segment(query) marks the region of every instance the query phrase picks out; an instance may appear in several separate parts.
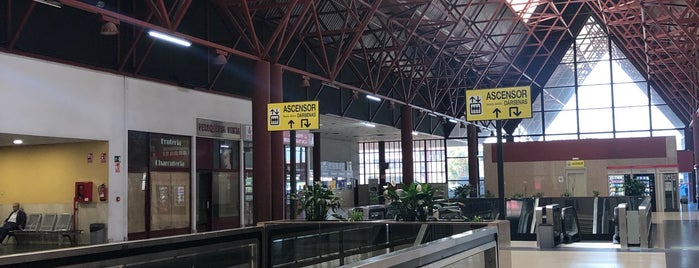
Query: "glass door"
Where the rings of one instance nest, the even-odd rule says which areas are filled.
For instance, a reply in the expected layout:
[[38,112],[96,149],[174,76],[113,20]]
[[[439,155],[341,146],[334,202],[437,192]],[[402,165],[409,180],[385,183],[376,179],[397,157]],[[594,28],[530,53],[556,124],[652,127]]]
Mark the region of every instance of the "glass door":
[[211,231],[212,229],[212,215],[211,211],[212,195],[212,191],[211,187],[212,183],[212,173],[209,171],[198,171],[197,174],[197,217],[196,228],[198,232]]

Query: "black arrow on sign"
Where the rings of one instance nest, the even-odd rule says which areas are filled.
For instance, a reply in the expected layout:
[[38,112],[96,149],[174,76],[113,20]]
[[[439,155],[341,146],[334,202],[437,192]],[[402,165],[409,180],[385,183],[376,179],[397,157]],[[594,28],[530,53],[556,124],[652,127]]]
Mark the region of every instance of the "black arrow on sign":
[[301,125],[306,127],[307,128],[308,128],[312,125],[310,124],[308,119],[302,119],[301,121]]
[[289,120],[289,122],[288,123],[290,128],[293,128],[293,126],[295,122],[293,120]]
[[516,116],[518,116],[523,112],[519,111],[518,107],[514,106],[516,107],[510,107],[509,110],[510,117],[512,117],[513,113]]
[[493,112],[493,114],[494,112],[497,119],[499,117],[499,113],[502,112],[498,109],[500,108],[496,108]]

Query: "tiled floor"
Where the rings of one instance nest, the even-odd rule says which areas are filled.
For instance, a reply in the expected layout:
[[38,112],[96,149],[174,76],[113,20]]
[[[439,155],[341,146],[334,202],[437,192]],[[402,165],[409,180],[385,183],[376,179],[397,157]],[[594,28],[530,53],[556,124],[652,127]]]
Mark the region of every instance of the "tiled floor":
[[654,268],[658,267],[679,268],[699,267],[699,213],[695,205],[691,205],[687,211],[679,212],[663,212],[653,213],[652,249],[641,249],[632,247],[628,249],[621,249],[618,245],[602,242],[581,242],[563,245],[553,249],[539,250],[536,246],[536,242],[513,241],[510,249],[501,249],[501,256],[505,258],[509,257],[509,261],[504,261],[503,266],[516,268],[523,267],[551,268],[572,267],[650,267]]

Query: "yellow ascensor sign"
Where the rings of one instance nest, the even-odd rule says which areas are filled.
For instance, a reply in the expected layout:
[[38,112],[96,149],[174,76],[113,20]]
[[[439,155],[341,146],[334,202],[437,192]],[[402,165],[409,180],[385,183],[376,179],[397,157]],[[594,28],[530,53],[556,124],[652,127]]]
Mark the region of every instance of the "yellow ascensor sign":
[[529,86],[502,88],[476,90],[466,90],[466,121],[472,121],[502,120],[506,119],[532,118],[531,90]]
[[268,114],[267,118],[268,126],[268,131],[301,130],[319,129],[319,101],[308,101],[306,102],[296,102],[274,103],[268,103]]

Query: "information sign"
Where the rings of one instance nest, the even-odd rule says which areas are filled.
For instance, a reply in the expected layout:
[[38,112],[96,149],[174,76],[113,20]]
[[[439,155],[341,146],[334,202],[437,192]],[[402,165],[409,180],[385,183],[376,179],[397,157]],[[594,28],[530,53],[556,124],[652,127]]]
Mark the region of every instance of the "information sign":
[[271,131],[296,130],[310,130],[319,128],[319,105],[318,101],[308,101],[306,102],[296,102],[274,103],[269,103],[267,111],[268,111],[268,130]]
[[529,86],[521,87],[499,88],[492,89],[472,90],[466,90],[466,121],[481,121],[509,119],[528,118],[532,118],[531,90]]

